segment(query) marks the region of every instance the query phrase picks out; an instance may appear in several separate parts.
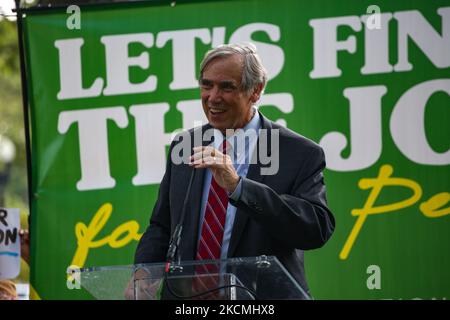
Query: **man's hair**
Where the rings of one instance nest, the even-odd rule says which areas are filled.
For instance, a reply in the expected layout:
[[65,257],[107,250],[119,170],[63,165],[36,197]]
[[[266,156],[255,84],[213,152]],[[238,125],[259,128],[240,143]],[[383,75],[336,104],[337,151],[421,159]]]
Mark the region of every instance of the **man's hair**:
[[203,72],[210,62],[215,59],[224,58],[234,55],[241,55],[243,59],[243,63],[241,83],[241,88],[243,91],[250,92],[259,84],[263,84],[262,94],[267,80],[267,72],[261,62],[261,60],[254,45],[250,43],[244,44],[229,44],[221,45],[207,52],[200,66],[200,76],[199,81],[201,82],[203,78]]

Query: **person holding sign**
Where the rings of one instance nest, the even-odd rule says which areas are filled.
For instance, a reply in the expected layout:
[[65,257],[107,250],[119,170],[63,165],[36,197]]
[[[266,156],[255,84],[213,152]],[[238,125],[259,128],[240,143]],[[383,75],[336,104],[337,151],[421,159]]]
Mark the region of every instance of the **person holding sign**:
[[13,279],[20,273],[20,238],[19,234],[20,226],[20,220],[19,209],[12,209],[0,208],[0,279]]
[[25,262],[29,264],[29,235],[28,230],[24,230],[20,229],[20,218],[19,209],[12,209],[0,208],[0,300],[14,300],[18,298],[14,282],[7,279],[13,279],[17,277],[20,271],[20,258],[22,257]]
[[[268,78],[254,45],[223,45],[209,51],[202,62],[199,82],[203,109],[209,123],[184,133],[175,138],[171,145],[165,174],[161,182],[159,193],[148,227],[140,240],[135,255],[135,264],[166,261],[170,240],[176,226],[179,222],[186,191],[191,187],[186,209],[186,217],[178,251],[182,260],[206,260],[267,255],[276,256],[307,293],[308,287],[305,277],[303,250],[319,248],[327,242],[334,230],[335,220],[327,205],[323,171],[325,167],[324,152],[316,143],[268,119],[253,106],[262,94]],[[190,145],[188,157],[183,156],[183,162],[178,158],[180,149],[185,150],[186,143]],[[194,141],[197,134],[202,137],[201,141]],[[188,183],[192,176],[192,184]]]

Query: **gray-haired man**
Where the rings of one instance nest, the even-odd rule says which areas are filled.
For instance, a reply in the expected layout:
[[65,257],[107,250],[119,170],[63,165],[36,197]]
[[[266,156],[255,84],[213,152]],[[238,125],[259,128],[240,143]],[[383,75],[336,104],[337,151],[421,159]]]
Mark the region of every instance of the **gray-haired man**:
[[[187,207],[187,217],[184,224],[183,237],[179,250],[182,260],[223,259],[233,257],[272,255],[276,256],[304,289],[308,291],[304,271],[303,250],[319,248],[325,244],[333,232],[335,223],[333,216],[327,207],[324,181],[322,172],[325,167],[324,153],[317,144],[265,118],[254,106],[259,99],[266,85],[267,75],[253,45],[223,45],[208,52],[202,62],[199,82],[203,109],[209,123],[203,127],[191,129],[187,134],[193,137],[198,130],[205,131],[214,129],[214,141],[193,146],[189,163],[175,164],[169,156],[165,174],[160,186],[159,196],[151,217],[149,226],[139,243],[135,257],[135,263],[161,262],[165,260],[170,238],[180,218],[184,198],[192,170],[197,169]],[[270,175],[261,174],[262,164],[257,150],[268,148],[262,144],[276,143],[277,147],[271,157],[278,157],[279,164],[277,172]],[[267,131],[269,139],[260,139],[259,135],[248,135],[244,154],[239,154],[233,143],[236,134],[235,130],[242,133]],[[277,131],[277,141],[270,141],[271,133]],[[174,140],[171,146],[171,152],[179,142]],[[255,163],[250,163],[249,159],[256,159]]]

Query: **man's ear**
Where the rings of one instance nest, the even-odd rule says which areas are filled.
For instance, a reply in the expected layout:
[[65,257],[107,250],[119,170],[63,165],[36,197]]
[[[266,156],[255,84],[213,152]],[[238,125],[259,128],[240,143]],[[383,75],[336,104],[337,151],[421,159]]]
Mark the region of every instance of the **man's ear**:
[[260,98],[264,85],[265,84],[259,83],[254,89],[250,97],[250,99],[253,104],[257,102]]

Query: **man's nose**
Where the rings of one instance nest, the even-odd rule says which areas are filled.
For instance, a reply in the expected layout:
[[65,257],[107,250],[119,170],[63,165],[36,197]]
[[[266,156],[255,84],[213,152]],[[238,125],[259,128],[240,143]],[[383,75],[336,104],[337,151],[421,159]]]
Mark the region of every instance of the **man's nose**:
[[209,101],[213,102],[217,102],[221,101],[222,97],[221,90],[217,87],[213,87],[210,92],[209,99]]

